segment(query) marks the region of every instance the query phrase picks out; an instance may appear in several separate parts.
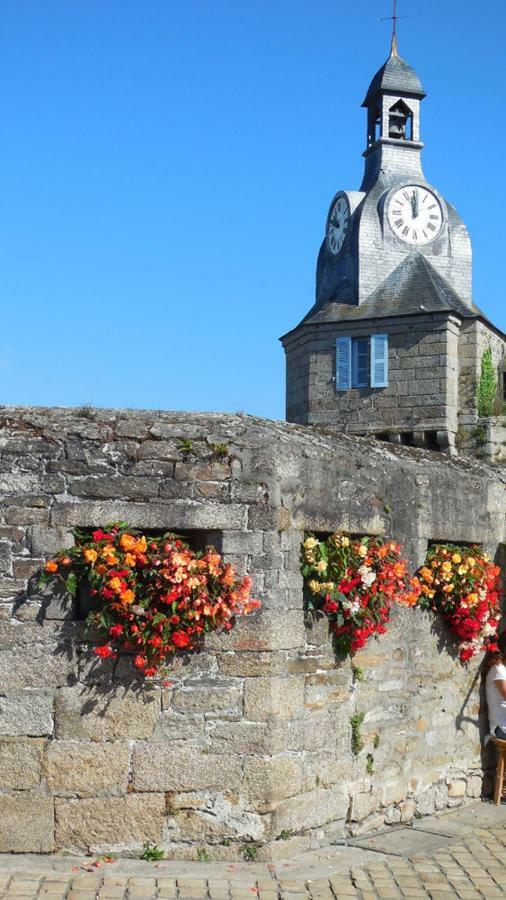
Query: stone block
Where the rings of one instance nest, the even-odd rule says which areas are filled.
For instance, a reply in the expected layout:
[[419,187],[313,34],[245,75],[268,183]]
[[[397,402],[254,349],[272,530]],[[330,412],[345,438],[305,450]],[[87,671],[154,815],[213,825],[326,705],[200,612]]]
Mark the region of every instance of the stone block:
[[73,637],[78,638],[77,632],[80,627],[77,623],[63,627],[47,623],[42,625],[31,622],[20,626],[19,622],[0,622],[0,686],[5,690],[28,688],[41,688],[65,685],[76,673],[76,656],[75,649],[71,642]]
[[159,717],[154,731],[150,739],[155,743],[166,742],[170,742],[189,741],[197,745],[203,745],[204,741],[204,714],[179,713],[173,710],[164,710]]
[[230,651],[216,654],[217,663],[219,672],[225,675],[240,677],[248,676],[253,677],[260,675],[279,675],[287,672],[287,663],[286,654],[282,651],[267,651],[263,652],[249,651]]
[[282,677],[266,677],[250,678],[245,681],[244,692],[244,716],[251,721],[266,721],[270,719],[279,719],[290,720],[301,716],[304,708],[304,676],[293,675]]
[[300,759],[290,756],[279,756],[268,759],[246,757],[244,764],[244,788],[245,794],[253,808],[262,813],[272,811],[280,801],[300,793],[302,786],[302,767]]
[[[197,809],[182,808],[168,820],[168,835],[172,841],[181,841],[197,843],[218,843],[225,838],[248,840],[262,840],[265,836],[265,818],[245,808],[243,802],[234,798],[230,799],[219,794]],[[184,804],[189,803],[183,799]]]
[[128,785],[130,748],[128,744],[119,742],[107,743],[57,741],[50,742],[47,752],[45,769],[48,786],[54,794],[61,796],[75,795],[83,797],[125,793]]
[[249,651],[286,650],[295,649],[304,646],[304,624],[302,610],[283,610],[282,614],[278,609],[268,609],[262,608],[253,615],[239,620],[233,631],[229,633],[213,634],[205,637],[205,648],[210,651],[244,650]]
[[11,543],[8,541],[0,540],[0,574],[5,575],[13,575]]
[[242,709],[242,686],[240,682],[227,679],[203,679],[185,682],[183,686],[174,690],[171,704],[174,709],[191,713],[224,714],[239,716]]
[[50,528],[35,524],[28,528],[28,540],[32,557],[37,557],[46,559],[56,554],[60,549],[72,547],[74,542],[71,532],[63,528]]
[[39,784],[42,774],[42,757],[44,745],[44,740],[36,739],[13,739],[0,741],[0,790],[8,789],[25,791]]
[[28,579],[37,573],[41,572],[45,560],[41,558],[31,559],[33,558],[15,558],[13,561],[13,571],[14,577],[21,580]]
[[[237,504],[212,504],[201,501],[184,500],[161,503],[126,502],[121,500],[107,502],[106,500],[76,502],[72,503],[56,500],[52,510],[52,522],[56,525],[90,527],[100,523],[118,521],[128,521],[132,527],[147,529],[163,529],[175,531],[190,529],[206,530],[215,529],[241,529],[246,526],[247,509]],[[19,524],[17,521],[7,524]]]
[[269,724],[265,722],[247,722],[243,720],[236,722],[210,720],[206,725],[206,746],[212,754],[263,754],[271,752],[273,745]]
[[21,792],[12,796],[0,795],[0,853],[51,853],[54,849],[54,799],[34,793]]
[[73,495],[89,498],[120,499],[145,500],[146,498],[158,496],[158,482],[156,478],[128,476],[92,475],[81,477],[69,477],[68,492]]
[[149,688],[131,689],[119,686],[107,693],[95,687],[86,688],[79,684],[73,687],[62,688],[56,692],[55,711],[55,723],[56,735],[58,739],[106,741],[145,739],[152,735],[161,710],[160,692]]
[[55,799],[56,826],[55,837],[57,848],[79,852],[99,853],[126,850],[139,852],[146,841],[160,843],[165,814],[165,796],[159,792],[140,796],[131,795],[121,798],[111,797],[100,799]]
[[134,748],[132,767],[132,779],[135,790],[140,792],[149,791],[186,791],[210,789],[225,789],[229,791],[238,791],[243,773],[240,760],[205,753],[186,744],[175,748],[169,745],[150,743],[137,743]]
[[272,831],[275,836],[286,830],[298,832],[322,826],[329,822],[337,821],[346,818],[349,804],[349,799],[345,793],[335,789],[329,790],[323,789],[301,794],[279,803],[272,817]]
[[51,693],[40,691],[13,691],[6,694],[0,695],[0,737],[11,736],[40,736],[51,735],[53,731],[53,697]]
[[461,797],[465,796],[466,792],[466,781],[463,779],[457,779],[448,782],[448,796],[451,798]]

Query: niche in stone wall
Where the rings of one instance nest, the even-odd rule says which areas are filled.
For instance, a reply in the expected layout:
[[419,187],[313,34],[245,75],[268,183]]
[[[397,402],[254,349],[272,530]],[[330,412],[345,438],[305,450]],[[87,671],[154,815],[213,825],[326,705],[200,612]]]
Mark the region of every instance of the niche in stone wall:
[[[90,613],[97,607],[97,601],[91,591],[89,583],[85,580],[78,584],[75,596],[65,590],[65,586],[60,579],[54,579],[42,587],[39,583],[39,572],[30,579],[25,596],[19,599],[19,606],[27,602],[40,604],[40,611],[37,617],[38,621],[85,621]],[[172,533],[176,534],[189,544],[194,551],[203,551],[209,546],[213,546],[218,552],[222,553],[223,535],[221,531],[197,529],[193,530],[169,529],[143,529],[140,527],[133,529],[145,535],[148,541],[152,538],[159,538],[165,534]],[[91,526],[87,528],[83,528],[79,531],[91,534],[97,526]]]

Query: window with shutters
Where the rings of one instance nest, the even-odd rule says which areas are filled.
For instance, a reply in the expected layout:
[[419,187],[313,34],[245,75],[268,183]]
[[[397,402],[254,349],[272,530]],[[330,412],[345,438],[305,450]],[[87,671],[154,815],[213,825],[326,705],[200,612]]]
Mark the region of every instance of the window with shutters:
[[379,388],[388,386],[388,334],[378,334],[367,337],[353,337],[344,336],[336,339],[336,390],[344,391],[354,388],[372,387]]

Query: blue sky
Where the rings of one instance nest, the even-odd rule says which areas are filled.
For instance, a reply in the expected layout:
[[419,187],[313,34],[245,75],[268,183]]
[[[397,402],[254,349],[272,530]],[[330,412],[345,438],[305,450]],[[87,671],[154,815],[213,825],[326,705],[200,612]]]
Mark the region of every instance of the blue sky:
[[[277,338],[295,325],[313,303],[315,265],[329,203],[336,190],[360,187],[366,118],[360,104],[370,79],[389,53],[389,24],[377,21],[391,12],[391,0],[361,0],[353,4],[331,0],[255,0],[249,3],[212,0],[4,0],[0,22],[1,125],[0,274],[3,299],[0,339],[0,403],[119,406],[172,409],[244,411],[278,419],[284,416],[284,355]],[[506,192],[503,160],[506,132],[504,109],[506,6],[501,0],[489,2],[482,17],[480,6],[458,0],[400,0],[400,52],[417,70],[429,95],[422,107],[425,175],[457,208],[470,228],[474,252],[474,299],[498,325],[506,330],[504,258]]]

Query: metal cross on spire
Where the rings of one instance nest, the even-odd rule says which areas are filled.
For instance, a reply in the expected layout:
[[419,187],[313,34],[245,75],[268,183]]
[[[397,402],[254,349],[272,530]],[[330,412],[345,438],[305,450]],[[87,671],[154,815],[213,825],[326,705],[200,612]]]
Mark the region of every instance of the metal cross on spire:
[[410,18],[407,16],[398,16],[397,11],[397,0],[393,0],[393,15],[389,17],[384,17],[379,19],[379,21],[392,21],[392,30],[391,51],[391,55],[398,56],[397,35],[397,23],[399,19],[403,19]]

